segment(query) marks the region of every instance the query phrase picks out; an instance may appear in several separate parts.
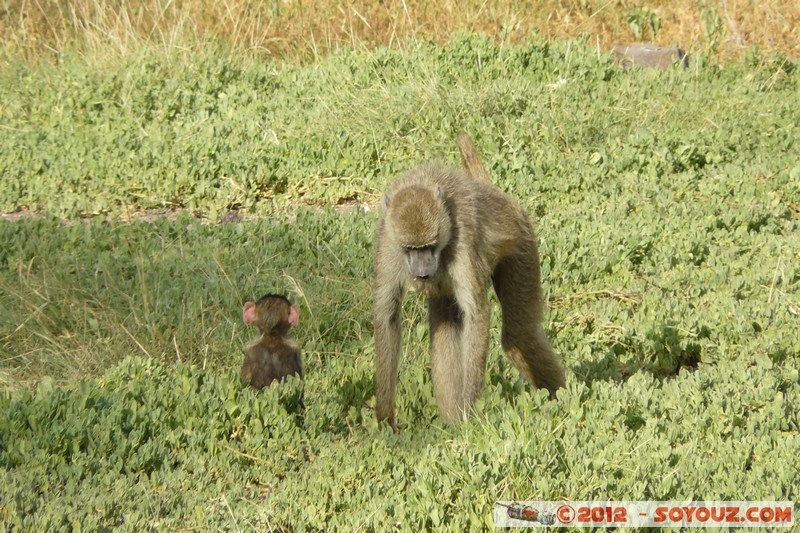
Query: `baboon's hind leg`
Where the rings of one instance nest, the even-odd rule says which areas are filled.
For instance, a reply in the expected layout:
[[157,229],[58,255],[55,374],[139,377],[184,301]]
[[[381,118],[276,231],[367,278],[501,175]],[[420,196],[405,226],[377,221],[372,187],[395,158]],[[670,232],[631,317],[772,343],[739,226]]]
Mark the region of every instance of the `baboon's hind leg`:
[[543,306],[539,272],[538,257],[536,253],[505,258],[497,267],[493,275],[494,287],[502,308],[502,345],[506,354],[514,365],[527,380],[538,388],[547,389],[553,398],[557,390],[565,385],[565,374],[559,358],[547,338],[541,325]]

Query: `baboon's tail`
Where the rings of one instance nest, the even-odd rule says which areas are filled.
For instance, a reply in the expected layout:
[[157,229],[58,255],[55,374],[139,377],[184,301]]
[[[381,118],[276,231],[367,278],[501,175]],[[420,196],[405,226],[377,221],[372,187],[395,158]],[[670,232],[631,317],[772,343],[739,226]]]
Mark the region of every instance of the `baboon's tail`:
[[464,168],[469,176],[478,180],[482,180],[491,181],[477,153],[472,139],[465,133],[460,133],[457,138],[457,142],[461,155]]

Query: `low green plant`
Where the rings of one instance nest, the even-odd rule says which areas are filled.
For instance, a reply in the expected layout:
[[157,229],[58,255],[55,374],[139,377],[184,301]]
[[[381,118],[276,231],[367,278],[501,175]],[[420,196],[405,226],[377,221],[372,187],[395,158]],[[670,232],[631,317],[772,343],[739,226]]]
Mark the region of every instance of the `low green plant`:
[[658,34],[662,26],[662,18],[657,12],[645,7],[640,7],[629,10],[626,17],[626,21],[634,35],[635,39],[641,41],[644,37],[649,28],[651,42],[655,42]]
[[[311,67],[248,62],[211,49],[189,61],[144,54],[101,68],[67,56],[59,66],[0,72],[4,136],[0,137],[1,209],[33,209],[44,214],[0,221],[0,517],[6,529],[401,529],[489,529],[495,500],[798,500],[799,468],[800,259],[797,72],[792,61],[751,54],[746,63],[721,68],[622,72],[581,42],[497,45],[485,37],[458,35],[444,48],[413,42],[406,51],[340,52]],[[449,427],[439,419],[431,384],[424,299],[409,295],[406,304],[398,403],[398,436],[375,423],[370,285],[376,197],[394,175],[431,156],[458,165],[454,135],[463,130],[473,134],[493,181],[518,199],[537,226],[548,307],[546,328],[568,369],[568,383],[555,402],[530,389],[501,353],[499,311],[495,304],[485,390],[470,421]],[[303,347],[305,412],[294,408],[300,384],[293,381],[255,393],[237,378],[244,343],[256,333],[241,323],[241,303],[269,291],[287,294],[302,307],[296,337]],[[156,207],[169,216],[126,223],[117,217]],[[110,217],[79,218],[99,211]]]

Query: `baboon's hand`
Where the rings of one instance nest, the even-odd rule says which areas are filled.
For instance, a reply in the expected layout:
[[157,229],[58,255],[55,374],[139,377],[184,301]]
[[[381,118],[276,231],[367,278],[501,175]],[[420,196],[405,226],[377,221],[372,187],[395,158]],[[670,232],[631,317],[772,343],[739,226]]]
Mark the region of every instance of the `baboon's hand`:
[[382,429],[387,426],[391,427],[391,428],[395,434],[400,434],[401,427],[397,425],[393,417],[387,418],[378,420],[378,428]]

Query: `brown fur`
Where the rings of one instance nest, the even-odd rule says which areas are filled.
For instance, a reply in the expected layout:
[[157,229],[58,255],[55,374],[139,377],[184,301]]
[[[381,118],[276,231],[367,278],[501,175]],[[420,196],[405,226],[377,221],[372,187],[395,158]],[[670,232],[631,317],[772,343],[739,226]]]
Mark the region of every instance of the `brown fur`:
[[276,381],[284,380],[288,375],[296,375],[302,378],[301,349],[297,342],[288,335],[290,328],[297,323],[299,316],[298,308],[284,297],[276,295],[266,295],[255,303],[247,302],[244,309],[244,319],[246,323],[256,325],[262,334],[245,347],[246,355],[241,371],[242,380],[250,383],[253,388],[260,389]]
[[465,133],[461,133],[457,138],[457,144],[459,148],[462,160],[463,167],[468,175],[473,178],[490,182],[491,181],[478,155],[471,138]]
[[[375,265],[376,271],[374,311],[376,363],[376,413],[379,421],[387,421],[395,428],[394,404],[401,344],[401,305],[405,289],[410,286],[422,290],[428,298],[433,383],[440,412],[445,419],[452,421],[466,417],[483,388],[489,337],[490,306],[488,296],[489,284],[493,284],[502,308],[503,320],[502,345],[509,359],[528,381],[554,395],[565,382],[564,371],[541,326],[543,304],[537,241],[527,216],[513,199],[482,178],[487,173],[469,169],[469,176],[433,163],[401,176],[387,191],[384,202],[386,209],[377,229]],[[414,254],[422,243],[434,246],[424,260]],[[430,277],[414,279],[414,271],[431,273]],[[439,231],[432,242],[430,235]]]

